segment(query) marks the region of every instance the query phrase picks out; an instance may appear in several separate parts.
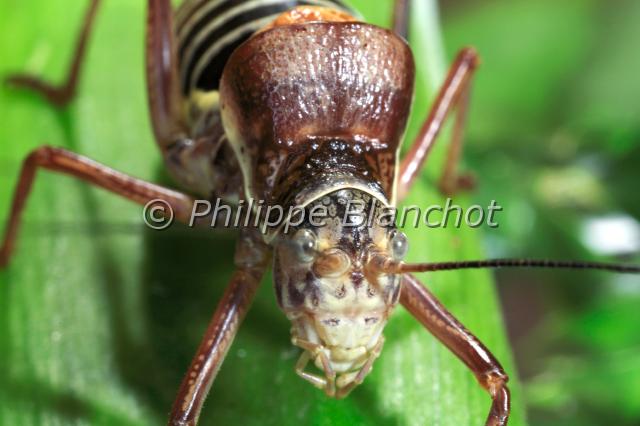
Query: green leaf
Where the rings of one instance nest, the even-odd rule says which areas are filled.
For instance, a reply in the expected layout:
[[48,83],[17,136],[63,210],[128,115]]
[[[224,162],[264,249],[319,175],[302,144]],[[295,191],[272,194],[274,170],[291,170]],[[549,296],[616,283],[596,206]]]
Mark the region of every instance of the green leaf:
[[[22,425],[35,424],[147,425],[164,423],[179,383],[231,272],[234,235],[200,231],[178,226],[160,233],[143,227],[140,207],[65,176],[40,171],[27,208],[17,250],[10,267],[0,273],[0,424]],[[299,352],[289,344],[289,326],[283,314],[278,311],[268,277],[223,366],[203,412],[202,424],[301,424],[327,425],[356,424],[474,425],[483,423],[491,402],[464,365],[399,307],[388,325],[386,347],[367,381],[346,400],[333,401],[297,377],[292,369]],[[34,148],[44,143],[66,147],[141,178],[165,182],[160,155],[152,140],[146,106],[143,69],[144,2],[108,0],[100,10],[78,97],[66,110],[56,111],[33,94],[4,88],[0,89],[0,218],[7,214],[22,159]],[[26,70],[58,81],[63,77],[87,1],[16,2],[0,0],[0,24],[2,28],[0,74]],[[436,294],[497,355],[513,378],[515,373],[491,277],[487,272],[460,272],[423,277]],[[479,231],[470,229],[419,230],[409,230],[413,260],[438,260],[482,257]],[[420,73],[410,135],[414,134],[433,97],[434,75],[441,79],[444,64],[437,38],[421,37],[416,56]],[[390,21],[391,1],[371,2],[354,1],[375,23],[383,25]],[[443,201],[427,178],[417,186],[408,203],[423,205]],[[524,413],[519,388],[513,380],[513,425],[524,425]],[[433,9],[416,10],[413,23],[435,22]],[[438,29],[415,26],[413,35],[430,34],[438,35]],[[439,168],[431,163],[429,175]]]

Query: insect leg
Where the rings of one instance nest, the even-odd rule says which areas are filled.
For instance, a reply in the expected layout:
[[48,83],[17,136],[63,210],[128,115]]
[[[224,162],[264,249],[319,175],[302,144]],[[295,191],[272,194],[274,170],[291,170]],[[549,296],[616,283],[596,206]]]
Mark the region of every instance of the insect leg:
[[193,199],[187,195],[138,179],[129,176],[87,158],[61,148],[43,146],[31,152],[24,162],[16,189],[6,229],[3,243],[0,249],[0,268],[6,265],[12,253],[15,240],[19,228],[21,216],[28,196],[31,190],[37,170],[41,168],[70,175],[98,186],[141,204],[145,204],[151,200],[160,199],[168,203],[178,220],[188,221],[194,204]]
[[146,71],[148,100],[150,109],[152,126],[156,140],[162,147],[167,147],[187,137],[183,114],[183,100],[180,88],[177,52],[172,15],[172,8],[169,0],[148,0],[148,7],[146,43]]
[[26,74],[17,74],[8,76],[6,82],[11,85],[31,90],[40,93],[47,101],[56,106],[63,107],[67,105],[75,96],[78,83],[84,61],[87,46],[100,0],[92,0],[85,16],[83,25],[77,40],[74,54],[67,73],[66,80],[61,85],[54,85],[37,76]]
[[227,143],[220,119],[217,92],[201,93],[196,103],[195,97],[190,99],[193,103],[187,103],[181,91],[176,37],[171,4],[170,0],[148,0],[148,12],[146,28],[146,75],[148,100],[152,126],[156,141],[161,149],[169,172],[182,187],[186,188],[191,192],[214,198],[236,199],[242,183],[242,175],[232,150]]
[[236,253],[236,269],[226,290],[215,311],[199,347],[183,380],[174,403],[169,421],[169,425],[192,425],[196,424],[206,397],[228,351],[243,319],[253,300],[269,259],[268,249],[259,241],[259,237],[245,235],[240,239]]
[[395,0],[394,4],[393,19],[392,28],[395,33],[402,37],[406,40],[408,39],[408,20],[410,4],[410,0]]
[[508,377],[499,363],[484,345],[459,322],[416,278],[406,273],[403,277],[401,296],[401,304],[436,337],[441,341],[459,358],[470,368],[483,388],[489,392],[493,401],[486,423],[487,426],[501,426],[507,424],[510,408],[510,394],[507,385]]
[[465,48],[459,52],[442,86],[434,104],[417,137],[401,164],[398,188],[398,198],[402,199],[406,196],[424,164],[445,121],[449,114],[455,107],[456,111],[455,124],[444,171],[439,183],[440,189],[445,193],[451,193],[472,185],[472,179],[468,176],[458,176],[455,171],[462,149],[462,138],[468,103],[471,80],[479,60],[477,54],[473,48]]

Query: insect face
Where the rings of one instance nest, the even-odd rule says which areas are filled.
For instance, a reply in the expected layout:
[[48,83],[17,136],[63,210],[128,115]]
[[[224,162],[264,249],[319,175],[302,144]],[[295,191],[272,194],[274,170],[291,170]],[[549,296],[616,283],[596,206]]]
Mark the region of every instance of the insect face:
[[[318,206],[326,207],[327,216],[319,227],[307,222],[281,237],[275,249],[274,268],[275,287],[278,303],[292,323],[292,343],[304,350],[296,368],[298,374],[324,390],[329,396],[342,397],[362,381],[369,372],[383,345],[382,332],[391,311],[398,301],[400,280],[398,275],[374,273],[367,265],[372,253],[402,254],[406,247],[406,242],[392,226],[382,226],[376,221],[356,225],[347,212],[349,202],[362,202],[367,213],[371,208],[374,219],[380,215],[380,210],[374,206],[382,204],[370,195],[355,189],[342,189],[313,202],[307,208],[311,210]],[[322,372],[322,376],[304,371],[309,360]]]

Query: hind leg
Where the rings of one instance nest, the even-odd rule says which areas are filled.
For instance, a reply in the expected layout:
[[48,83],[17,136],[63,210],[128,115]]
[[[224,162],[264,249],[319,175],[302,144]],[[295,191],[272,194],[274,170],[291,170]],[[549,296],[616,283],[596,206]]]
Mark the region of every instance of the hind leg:
[[408,27],[410,7],[410,0],[395,0],[394,4],[393,17],[392,28],[394,32],[402,37],[406,40],[408,39]]
[[240,170],[228,145],[219,115],[217,93],[213,92],[190,98],[189,110],[194,116],[188,119],[185,113],[186,100],[181,91],[176,37],[174,28],[172,7],[168,0],[148,0],[148,10],[146,48],[146,69],[148,100],[152,125],[156,141],[163,153],[166,165],[173,177],[184,187],[194,192],[207,197],[232,199],[237,198],[241,183]]
[[100,0],[92,0],[85,16],[84,22],[76,43],[76,47],[64,82],[57,85],[47,82],[42,77],[25,74],[17,74],[11,75],[6,78],[6,82],[10,85],[31,90],[40,94],[49,102],[58,107],[64,107],[73,99],[76,93],[79,80],[84,62],[87,46],[100,2]]

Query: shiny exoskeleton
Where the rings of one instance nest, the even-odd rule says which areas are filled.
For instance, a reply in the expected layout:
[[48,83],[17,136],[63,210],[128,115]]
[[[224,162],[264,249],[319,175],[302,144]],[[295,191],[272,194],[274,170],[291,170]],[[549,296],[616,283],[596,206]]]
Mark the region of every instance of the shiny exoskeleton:
[[[293,343],[304,349],[297,369],[298,373],[333,396],[344,396],[369,372],[382,347],[382,331],[390,311],[398,303],[400,283],[397,275],[380,276],[373,282],[366,275],[367,257],[373,249],[387,251],[394,230],[367,226],[343,226],[342,222],[348,202],[356,197],[369,205],[374,198],[380,206],[389,206],[394,200],[396,157],[412,99],[414,68],[411,51],[406,43],[391,31],[360,22],[343,11],[303,6],[285,12],[232,51],[224,66],[218,88],[185,64],[182,80],[192,106],[205,97],[213,102],[193,108],[215,127],[222,121],[222,141],[233,153],[222,151],[231,174],[241,171],[243,186],[237,189],[239,198],[251,198],[286,207],[310,207],[315,203],[323,203],[330,212],[327,226],[315,227],[306,224],[291,235],[280,235],[277,229],[264,236],[265,243],[275,246],[274,273],[277,299],[293,324]],[[178,176],[192,178],[192,165],[173,163]],[[303,371],[307,360],[313,360],[324,376]],[[311,255],[300,248],[303,242],[314,247]],[[318,264],[332,264],[323,274],[318,271]],[[212,176],[212,184],[222,182]]]
[[[446,117],[456,108],[455,127],[440,187],[446,193],[470,187],[471,178],[455,173],[471,79],[478,60],[473,48],[460,51],[419,134],[403,160],[398,155],[413,96],[414,60],[406,40],[408,0],[396,0],[393,31],[365,23],[337,0],[187,0],[174,13],[168,0],[148,0],[146,72],[153,132],[171,173],[188,194],[136,179],[64,149],[45,146],[33,151],[24,162],[0,253],[0,267],[9,263],[22,212],[38,167],[69,174],[144,205],[158,198],[170,206],[178,220],[190,222],[196,195],[212,200],[220,197],[230,201],[260,200],[267,204],[310,212],[318,206],[327,209],[322,226],[307,219],[290,226],[276,226],[261,234],[255,227],[241,230],[235,258],[237,268],[180,387],[169,422],[176,425],[195,424],[210,387],[255,294],[265,269],[272,263],[277,302],[292,323],[292,342],[303,350],[295,372],[333,397],[344,397],[367,376],[383,346],[383,329],[392,310],[399,302],[471,369],[493,400],[486,425],[506,425],[511,404],[506,374],[494,356],[439,303],[410,272],[479,267],[519,266],[589,268],[638,273],[640,267],[578,262],[557,262],[511,259],[442,263],[405,264],[401,261],[407,250],[407,238],[390,223],[379,220],[385,208],[395,205],[406,195],[424,163]],[[29,75],[10,76],[9,83],[38,91],[51,102],[62,107],[73,98],[86,45],[99,0],[92,0],[66,83],[56,87]],[[360,202],[371,221],[345,221],[350,202]],[[257,220],[267,220],[255,211]],[[311,361],[316,371],[306,369]]]

